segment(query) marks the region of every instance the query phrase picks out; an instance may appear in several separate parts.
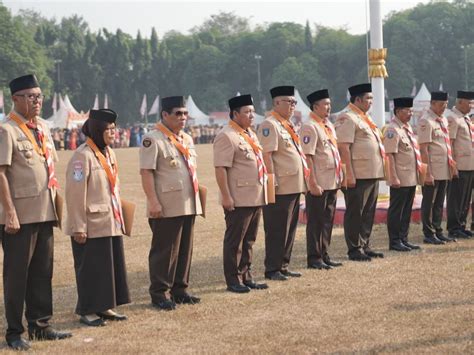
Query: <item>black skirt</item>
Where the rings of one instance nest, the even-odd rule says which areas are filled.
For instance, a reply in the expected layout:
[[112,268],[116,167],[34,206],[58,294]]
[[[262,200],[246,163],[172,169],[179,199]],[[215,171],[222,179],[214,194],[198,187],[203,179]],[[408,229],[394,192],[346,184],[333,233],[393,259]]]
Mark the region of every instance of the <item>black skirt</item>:
[[114,237],[88,238],[85,244],[79,244],[71,237],[78,296],[78,300],[76,308],[76,314],[81,315],[87,315],[112,309],[120,305],[130,303],[130,298],[129,294],[122,236],[116,236]]

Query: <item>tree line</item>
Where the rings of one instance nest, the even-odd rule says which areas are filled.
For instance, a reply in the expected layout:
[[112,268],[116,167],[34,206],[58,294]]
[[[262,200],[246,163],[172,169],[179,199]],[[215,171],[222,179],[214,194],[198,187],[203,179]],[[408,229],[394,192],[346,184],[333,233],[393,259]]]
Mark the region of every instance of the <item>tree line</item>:
[[[288,22],[251,27],[247,19],[225,12],[213,15],[187,34],[171,31],[159,38],[154,27],[148,37],[139,32],[133,37],[119,29],[113,33],[104,28],[94,33],[82,18],[76,15],[58,20],[46,18],[31,10],[23,10],[14,17],[0,0],[0,89],[9,94],[8,81],[16,76],[31,72],[36,73],[49,100],[44,102],[44,117],[51,115],[51,99],[54,92],[67,93],[76,107],[86,111],[92,106],[95,95],[108,95],[109,107],[117,111],[124,122],[140,122],[139,108],[144,94],[148,96],[149,106],[156,95],[192,95],[197,105],[204,111],[225,111],[227,100],[238,92],[253,94],[258,112],[262,113],[262,100],[270,107],[269,89],[275,85],[294,84],[303,96],[317,89],[328,88],[333,98],[333,110],[340,110],[346,103],[347,86],[367,80],[367,35],[352,35],[342,28],[334,29],[307,22],[306,26]],[[384,21],[384,46],[388,49],[386,89],[390,97],[409,95],[414,84],[419,87],[423,81],[434,91],[442,83],[445,90],[451,92],[468,87],[474,90],[474,3],[468,0],[457,0],[451,3],[437,2],[418,5],[414,8],[389,14]],[[9,108],[9,100],[5,100],[7,112]]]

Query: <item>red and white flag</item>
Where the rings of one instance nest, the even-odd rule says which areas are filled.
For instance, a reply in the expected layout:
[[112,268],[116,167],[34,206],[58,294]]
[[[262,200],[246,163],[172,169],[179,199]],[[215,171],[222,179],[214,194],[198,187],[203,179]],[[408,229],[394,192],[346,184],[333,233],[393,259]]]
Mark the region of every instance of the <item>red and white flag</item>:
[[144,117],[147,112],[147,99],[146,94],[144,94],[142,102],[140,109],[140,111],[139,111],[142,117]]
[[159,104],[159,94],[155,99],[148,113],[148,115],[151,115],[158,114]]
[[53,113],[56,113],[57,111],[57,93],[54,93],[53,97],[52,104]]
[[104,107],[102,108],[107,109],[108,109],[108,96],[109,95],[105,94],[104,99]]
[[99,99],[98,94],[96,94],[94,102],[93,107],[94,110],[98,110],[99,108]]
[[4,109],[4,102],[3,91],[0,91],[0,108],[3,109]]
[[417,93],[416,83],[415,85],[414,83],[411,93],[411,97],[415,97]]

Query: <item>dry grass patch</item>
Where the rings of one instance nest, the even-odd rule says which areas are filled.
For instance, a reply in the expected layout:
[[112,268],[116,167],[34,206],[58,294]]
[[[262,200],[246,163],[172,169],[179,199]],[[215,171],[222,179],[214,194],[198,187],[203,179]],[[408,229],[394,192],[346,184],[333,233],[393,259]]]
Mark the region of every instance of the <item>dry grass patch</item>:
[[[200,182],[209,187],[208,218],[197,218],[191,281],[191,291],[202,298],[202,304],[195,306],[182,306],[173,312],[160,312],[151,308],[148,292],[148,254],[151,238],[145,214],[145,202],[138,171],[138,149],[117,149],[123,197],[136,202],[138,206],[134,229],[135,236],[125,240],[129,282],[133,303],[120,309],[129,316],[128,322],[114,323],[99,329],[81,326],[74,312],[76,291],[73,263],[69,238],[57,231],[55,249],[54,300],[55,313],[53,321],[58,328],[73,330],[73,338],[59,342],[34,342],[34,351],[54,353],[319,353],[474,353],[474,293],[474,240],[461,241],[443,246],[424,246],[422,251],[405,254],[388,252],[386,226],[375,227],[373,245],[386,253],[386,258],[369,263],[356,263],[345,260],[346,249],[341,227],[335,229],[331,249],[332,258],[345,261],[343,268],[327,271],[306,270],[304,226],[299,227],[293,255],[292,267],[303,272],[303,277],[285,282],[270,282],[269,290],[255,291],[245,295],[238,295],[225,292],[222,262],[222,242],[224,230],[223,212],[217,204],[217,191],[212,164],[212,146],[202,144],[198,149]],[[264,249],[262,225],[255,247],[254,274],[262,280]],[[63,187],[65,167],[72,152],[60,152],[61,161],[57,168]],[[421,243],[421,227],[413,224],[411,234],[413,242]]]

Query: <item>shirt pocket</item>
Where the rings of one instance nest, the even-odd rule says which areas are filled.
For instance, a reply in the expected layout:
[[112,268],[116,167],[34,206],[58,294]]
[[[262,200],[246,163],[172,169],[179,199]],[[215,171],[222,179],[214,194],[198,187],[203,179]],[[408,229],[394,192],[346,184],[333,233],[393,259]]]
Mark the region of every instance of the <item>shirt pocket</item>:
[[183,188],[183,182],[180,180],[172,182],[164,183],[163,183],[161,187],[161,191],[164,193],[167,193],[177,191],[181,191]]
[[253,179],[238,179],[237,182],[237,187],[252,187],[257,185],[257,180]]

